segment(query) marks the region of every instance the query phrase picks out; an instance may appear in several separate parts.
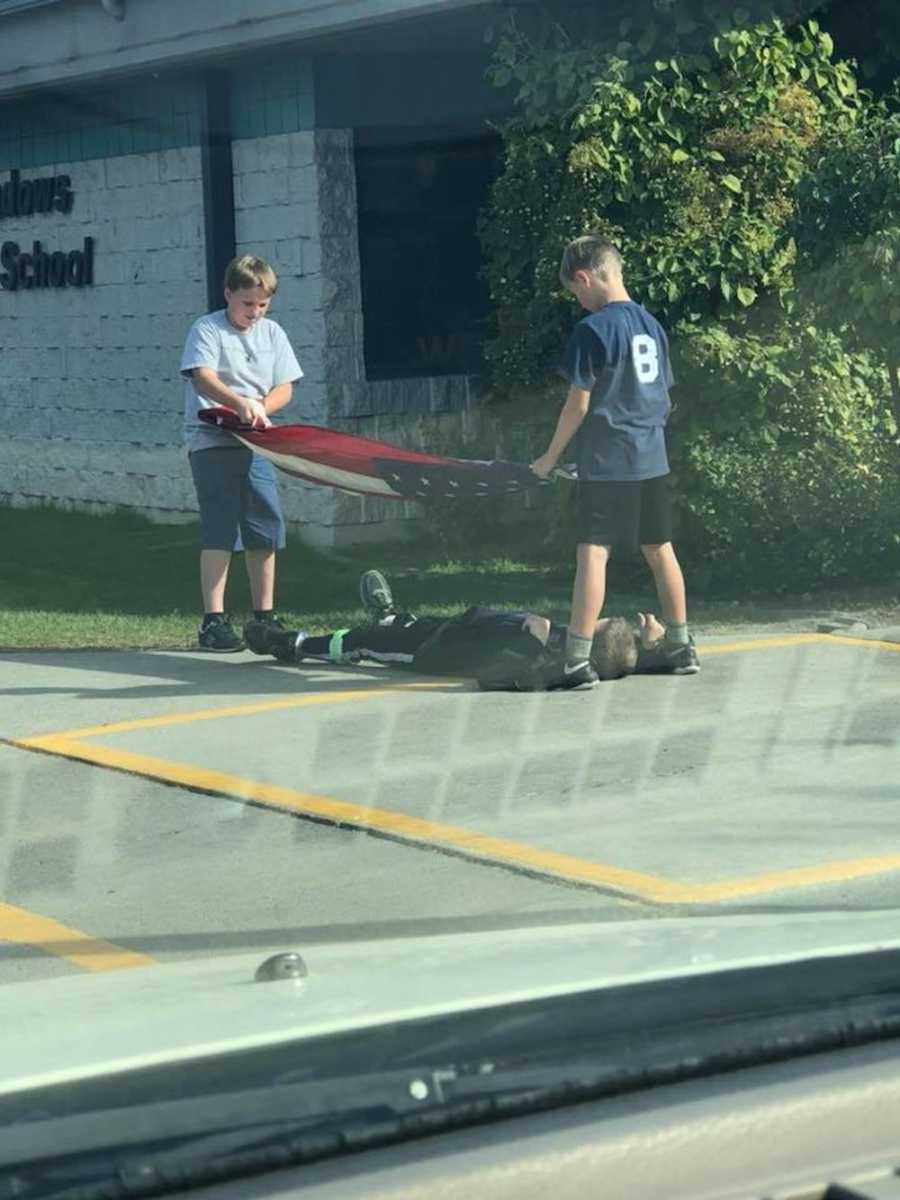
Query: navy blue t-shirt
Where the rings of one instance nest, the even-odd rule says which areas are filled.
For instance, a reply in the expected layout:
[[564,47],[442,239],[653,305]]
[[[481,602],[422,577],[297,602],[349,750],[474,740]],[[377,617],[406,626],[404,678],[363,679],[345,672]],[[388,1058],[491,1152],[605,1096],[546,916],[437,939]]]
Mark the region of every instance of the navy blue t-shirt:
[[640,305],[632,301],[612,301],[580,321],[574,329],[563,358],[562,369],[571,386],[591,392],[589,412],[579,430],[576,443],[579,480],[637,481],[665,475],[669,470],[664,431],[670,408],[669,389],[674,382],[669,359],[668,340],[660,324]]

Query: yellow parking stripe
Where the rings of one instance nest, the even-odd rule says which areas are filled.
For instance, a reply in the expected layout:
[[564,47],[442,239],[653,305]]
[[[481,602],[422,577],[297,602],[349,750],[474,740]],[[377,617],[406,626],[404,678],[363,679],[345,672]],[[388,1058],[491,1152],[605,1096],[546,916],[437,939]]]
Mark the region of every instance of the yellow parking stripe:
[[[387,687],[379,686],[335,692],[325,692],[234,706],[204,709],[111,723],[60,732],[49,736],[76,739],[197,722],[252,715],[268,712],[366,699],[404,691],[436,689],[444,689],[448,686],[462,686],[462,681],[447,679],[438,682],[418,682]],[[0,739],[11,744],[24,744],[14,739]],[[39,737],[27,741],[39,741]]]
[[[448,677],[435,681],[421,681],[316,693],[238,705],[196,710],[104,724],[57,732],[46,736],[76,739],[162,727],[322,705],[330,705],[412,691],[464,689],[468,681]],[[754,650],[811,644],[837,644],[900,652],[900,644],[834,635],[802,634],[763,638],[719,644],[705,644],[702,649],[703,657]],[[0,739],[11,744],[24,744],[13,739]],[[27,740],[35,744],[40,736]]]
[[755,895],[852,880],[900,869],[900,855],[832,862],[708,884],[682,882],[580,858],[430,820],[265,783],[222,772],[51,735],[13,743],[27,749],[33,749],[187,788],[302,816],[335,825],[375,832],[408,844],[455,853],[471,859],[605,891],[627,899],[662,905],[683,905],[720,902]]
[[0,941],[27,945],[37,950],[63,959],[84,970],[103,971],[147,966],[156,962],[151,957],[131,951],[106,941],[92,937],[49,918],[12,905],[0,902]]
[[900,643],[852,637],[848,635],[803,633],[792,635],[755,639],[719,644],[703,644],[701,650],[701,658],[723,654],[781,647],[804,645],[843,645],[862,648],[900,652]]
[[802,645],[830,641],[825,635],[807,634],[797,634],[774,638],[756,639],[718,644],[703,644],[702,649],[702,657],[755,650]]
[[832,634],[824,635],[826,640],[840,644],[857,647],[872,648],[894,652],[900,652],[900,643],[884,641],[873,639],[856,638],[843,635]]
[[900,870],[900,854],[865,859],[841,860],[800,868],[790,868],[744,879],[728,880],[706,885],[693,885],[692,902],[700,903],[706,900],[718,902],[777,891],[843,882]]
[[[614,893],[620,897],[663,905],[709,903],[791,889],[845,881],[900,870],[900,855],[834,862],[707,884],[685,883],[571,856],[437,822],[243,778],[236,775],[84,742],[89,737],[312,706],[364,700],[419,689],[446,689],[447,685],[464,686],[463,681],[441,680],[304,695],[270,701],[132,720],[22,739],[10,739],[8,744],[56,755],[194,790],[223,796],[333,824],[355,827],[419,846],[452,852],[481,861]],[[704,646],[704,656],[809,644],[841,645],[900,652],[900,644],[831,634],[798,634]]]
[[199,791],[219,795],[344,826],[349,826],[386,835],[405,842],[453,851],[483,861],[507,865],[658,902],[677,902],[686,896],[682,885],[637,872],[592,862],[417,817],[299,791],[279,785],[263,783],[224,772],[81,742],[59,734],[15,741],[20,748],[33,749]]

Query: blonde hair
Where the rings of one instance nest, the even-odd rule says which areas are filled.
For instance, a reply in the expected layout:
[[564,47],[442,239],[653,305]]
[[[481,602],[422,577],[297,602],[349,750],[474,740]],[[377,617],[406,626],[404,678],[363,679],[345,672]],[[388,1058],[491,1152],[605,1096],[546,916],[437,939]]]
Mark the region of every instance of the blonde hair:
[[560,269],[560,279],[563,284],[570,282],[578,271],[585,271],[598,274],[603,282],[607,283],[614,279],[621,279],[623,266],[621,254],[615,245],[599,235],[589,234],[578,238],[569,243],[564,252]]
[[592,666],[602,680],[616,679],[632,673],[635,669],[638,655],[634,632],[628,621],[619,617],[610,619],[604,627],[594,635],[590,657]]
[[225,270],[224,287],[232,292],[261,286],[270,296],[275,294],[278,284],[277,275],[270,265],[262,259],[251,255],[244,255],[232,259]]

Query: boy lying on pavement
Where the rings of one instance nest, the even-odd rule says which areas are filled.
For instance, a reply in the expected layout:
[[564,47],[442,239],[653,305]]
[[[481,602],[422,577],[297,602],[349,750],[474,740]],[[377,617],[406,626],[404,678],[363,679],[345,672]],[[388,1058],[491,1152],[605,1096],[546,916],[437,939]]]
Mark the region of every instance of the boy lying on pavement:
[[[265,622],[250,621],[244,628],[245,641],[252,651],[288,663],[311,662],[349,664],[367,661],[405,668],[421,674],[474,678],[482,690],[588,690],[596,685],[596,680],[574,688],[563,672],[566,629],[537,614],[473,606],[455,618],[421,617],[395,609],[391,588],[381,572],[370,569],[360,579],[360,597],[371,622],[364,626],[311,637],[297,630],[281,630]],[[634,673],[694,674],[695,668],[682,669],[663,648],[664,628],[654,615],[639,613],[637,630],[623,618],[603,618],[596,623],[590,660],[599,679],[610,680]]]

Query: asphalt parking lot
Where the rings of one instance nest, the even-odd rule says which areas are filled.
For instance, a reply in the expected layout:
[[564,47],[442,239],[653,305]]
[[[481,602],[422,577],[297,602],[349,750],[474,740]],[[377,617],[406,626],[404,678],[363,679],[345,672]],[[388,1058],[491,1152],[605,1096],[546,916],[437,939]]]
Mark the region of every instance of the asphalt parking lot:
[[287,667],[246,654],[215,658],[193,653],[21,652],[0,656],[0,981],[151,964],[160,960],[263,946],[534,923],[768,908],[855,908],[900,904],[900,840],[896,815],[900,773],[900,629],[858,634],[724,634],[702,641],[702,673],[694,678],[632,677],[583,694],[481,694],[465,681],[427,679],[377,668]]

